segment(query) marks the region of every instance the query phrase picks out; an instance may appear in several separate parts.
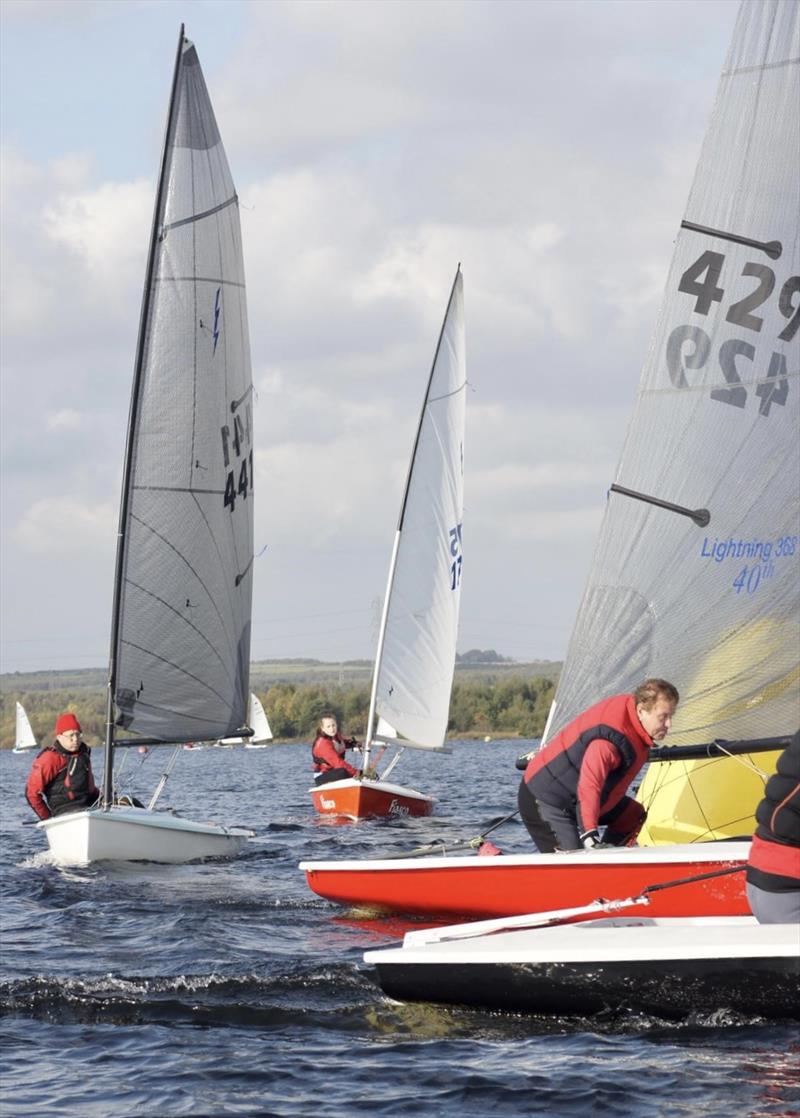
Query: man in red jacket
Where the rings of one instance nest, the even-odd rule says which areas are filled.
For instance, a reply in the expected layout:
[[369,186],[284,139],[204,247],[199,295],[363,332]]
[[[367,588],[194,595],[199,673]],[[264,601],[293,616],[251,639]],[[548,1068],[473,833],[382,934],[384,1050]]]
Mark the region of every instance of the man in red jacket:
[[678,690],[664,679],[646,679],[632,694],[615,695],[598,703],[576,717],[530,760],[523,776],[518,798],[521,817],[540,853],[601,846],[600,826],[607,828],[601,844],[620,845],[633,843],[646,815],[643,806],[625,792],[648,758],[650,746],[668,734],[679,699]]
[[89,749],[81,739],[81,727],[75,715],[68,711],[58,717],[55,727],[55,740],[52,746],[41,751],[35,759],[26,786],[26,797],[34,811],[42,820],[64,813],[81,810],[96,803],[100,794],[93,778]]

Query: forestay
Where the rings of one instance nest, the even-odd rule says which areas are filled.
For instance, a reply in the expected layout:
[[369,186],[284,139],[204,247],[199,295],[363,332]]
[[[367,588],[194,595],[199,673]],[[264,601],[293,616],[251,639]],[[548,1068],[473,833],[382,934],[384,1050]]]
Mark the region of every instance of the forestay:
[[252,388],[238,200],[194,46],[183,38],[177,62],[143,305],[129,432],[128,458],[120,526],[122,542],[118,568],[117,626],[112,641],[112,664],[115,660],[117,725],[151,738],[173,742],[222,738],[244,725],[249,683],[253,494]]
[[797,0],[743,2],[670,268],[665,296],[642,376],[614,485],[683,508],[679,512],[612,489],[558,692],[554,730],[604,695],[627,690],[651,674],[671,679],[682,696],[669,744],[723,738],[747,739],[790,733],[797,728],[799,635],[798,631],[799,359],[800,294],[798,220],[800,213],[800,7]]
[[373,693],[382,740],[394,737],[419,748],[440,749],[444,746],[455,659],[461,584],[462,558],[463,485],[466,374],[462,275],[459,268],[454,281],[429,380],[397,530],[377,654]]

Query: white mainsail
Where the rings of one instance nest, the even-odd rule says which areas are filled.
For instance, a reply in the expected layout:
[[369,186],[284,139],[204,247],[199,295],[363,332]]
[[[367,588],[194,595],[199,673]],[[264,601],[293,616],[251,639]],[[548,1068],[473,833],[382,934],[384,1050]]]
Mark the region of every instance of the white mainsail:
[[556,730],[601,697],[630,689],[649,675],[674,681],[682,695],[669,744],[722,738],[748,740],[790,733],[798,728],[800,666],[798,559],[800,555],[800,345],[800,238],[797,231],[800,212],[800,5],[797,0],[743,2],[675,249],[662,306],[642,375],[622,455],[609,497],[589,577],[556,696]]
[[[455,660],[462,571],[463,481],[466,374],[462,273],[457,269],[428,384],[394,543],[377,652],[366,744],[375,736],[419,748],[439,751],[444,747]],[[379,734],[373,733],[377,714]]]
[[15,705],[15,711],[16,715],[15,724],[15,743],[13,749],[13,753],[19,753],[38,748],[38,743],[23,705],[17,701]]

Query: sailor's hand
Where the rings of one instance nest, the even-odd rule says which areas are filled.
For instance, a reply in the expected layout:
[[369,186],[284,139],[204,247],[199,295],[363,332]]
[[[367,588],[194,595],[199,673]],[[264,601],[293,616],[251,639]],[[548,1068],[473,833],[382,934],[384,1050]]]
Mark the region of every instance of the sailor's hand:
[[596,828],[583,832],[579,836],[582,846],[586,849],[592,849],[602,845],[600,838],[599,832]]

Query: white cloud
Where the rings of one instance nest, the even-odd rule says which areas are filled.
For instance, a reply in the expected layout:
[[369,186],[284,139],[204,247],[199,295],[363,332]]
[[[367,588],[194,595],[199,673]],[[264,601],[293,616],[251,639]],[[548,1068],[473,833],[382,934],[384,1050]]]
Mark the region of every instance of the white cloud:
[[68,408],[46,414],[45,422],[47,429],[54,432],[75,430],[79,429],[82,424],[82,418],[80,413],[74,409]]
[[113,553],[117,512],[114,505],[88,503],[74,496],[54,496],[38,500],[26,511],[14,529],[14,539],[20,547],[31,554],[55,553],[64,558],[74,555],[89,555],[100,558],[105,564]]
[[145,179],[131,183],[105,183],[93,189],[59,193],[42,211],[42,226],[45,236],[57,245],[62,245],[71,250],[85,269],[90,283],[97,285],[88,294],[90,299],[102,299],[106,310],[109,303],[125,303],[127,310],[127,298],[135,274],[141,284],[155,187]]

